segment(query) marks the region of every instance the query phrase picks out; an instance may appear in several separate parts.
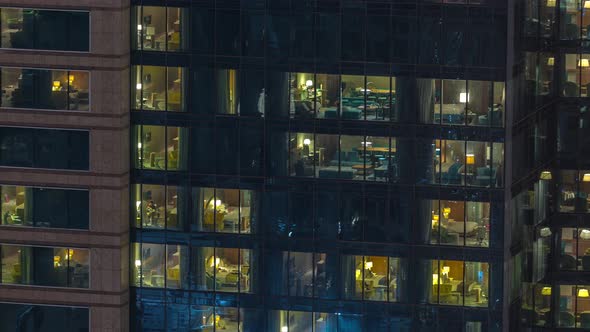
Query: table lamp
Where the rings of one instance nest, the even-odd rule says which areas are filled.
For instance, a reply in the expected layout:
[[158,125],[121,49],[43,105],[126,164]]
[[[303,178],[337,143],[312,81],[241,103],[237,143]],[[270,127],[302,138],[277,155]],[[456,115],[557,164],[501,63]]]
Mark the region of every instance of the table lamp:
[[473,170],[473,166],[475,163],[475,158],[474,154],[466,154],[466,162],[468,170],[468,171],[470,174]]
[[550,171],[542,171],[540,175],[540,180],[550,180],[552,179],[552,175]]
[[459,99],[460,103],[465,103],[469,101],[469,95],[466,93],[463,92],[459,94]]
[[443,216],[445,219],[449,219],[448,218],[451,212],[451,208],[450,207],[446,207],[444,208],[443,209]]
[[550,296],[551,294],[551,287],[543,287],[541,291],[541,294],[544,296]]
[[590,173],[584,173],[582,179],[583,182],[590,182]]
[[577,296],[582,298],[586,298],[590,297],[590,293],[589,293],[588,289],[584,288],[579,288],[578,291]]

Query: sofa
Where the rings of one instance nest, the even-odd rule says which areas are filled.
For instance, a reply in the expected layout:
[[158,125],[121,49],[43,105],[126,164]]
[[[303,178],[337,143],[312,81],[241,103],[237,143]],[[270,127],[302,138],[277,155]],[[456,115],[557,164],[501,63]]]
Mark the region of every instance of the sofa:
[[350,151],[348,152],[344,151],[340,151],[340,160],[338,160],[338,155],[335,155],[334,157],[329,163],[330,166],[337,166],[340,164],[341,167],[352,167],[353,165],[362,164],[363,162],[364,161],[359,158],[359,155],[357,151]]
[[448,172],[443,172],[441,176],[441,182],[444,184],[461,184],[461,180],[463,175],[459,171],[462,167],[464,165],[459,162],[456,162],[450,166],[447,171]]
[[321,168],[318,173],[318,177],[321,178],[344,179],[353,179],[355,175],[355,171],[351,169],[340,169],[339,171],[338,167],[329,167],[327,168]]
[[[352,108],[347,106],[343,106],[341,115],[342,119],[346,119],[355,120],[361,119],[362,115],[362,112],[358,109]],[[328,107],[322,109],[324,114],[324,118],[327,119],[334,119],[338,118],[338,109],[335,107]]]

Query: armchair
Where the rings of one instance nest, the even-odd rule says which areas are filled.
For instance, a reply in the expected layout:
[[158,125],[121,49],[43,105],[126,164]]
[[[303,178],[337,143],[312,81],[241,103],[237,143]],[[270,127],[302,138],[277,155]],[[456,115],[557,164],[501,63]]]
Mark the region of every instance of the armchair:
[[442,173],[441,178],[441,182],[444,184],[461,184],[462,175],[459,170],[463,167],[463,164],[459,162],[455,162],[455,163],[451,165],[447,171],[447,172]]

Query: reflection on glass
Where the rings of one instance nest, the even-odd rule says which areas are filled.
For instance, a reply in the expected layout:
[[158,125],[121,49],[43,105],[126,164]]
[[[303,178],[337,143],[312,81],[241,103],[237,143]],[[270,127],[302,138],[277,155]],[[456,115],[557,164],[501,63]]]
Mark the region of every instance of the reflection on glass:
[[133,68],[135,75],[135,82],[132,87],[132,91],[134,96],[134,108],[138,110],[155,111],[185,111],[185,84],[186,68],[176,67],[148,66],[136,66]]
[[134,47],[145,50],[170,51],[177,51],[184,48],[184,12],[183,8],[171,7],[140,6],[135,8],[136,12],[136,34],[137,38]]
[[588,15],[584,15],[590,8],[585,7],[587,1],[579,0],[560,0],[560,39],[567,40],[588,39],[588,27],[590,24],[590,20],[588,19]]
[[239,114],[240,109],[239,82],[238,71],[234,69],[217,70],[217,113],[234,115]]

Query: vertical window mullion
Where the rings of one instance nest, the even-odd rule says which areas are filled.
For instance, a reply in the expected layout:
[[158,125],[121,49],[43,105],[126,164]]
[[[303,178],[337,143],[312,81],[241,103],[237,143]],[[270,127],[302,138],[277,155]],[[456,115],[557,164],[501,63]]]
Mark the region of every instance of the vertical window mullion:
[[238,189],[238,228],[237,233],[240,234],[241,232],[242,222],[241,218],[242,212],[242,189]]
[[[469,81],[467,80],[465,81],[466,95],[465,106],[463,111],[464,115],[463,125],[469,125],[467,116],[468,112],[470,96]],[[489,119],[488,122],[491,122],[491,119]]]
[[465,304],[466,290],[467,290],[465,281],[466,279],[466,268],[467,266],[465,261],[463,261],[463,284],[462,282],[463,288],[463,293],[461,306],[465,306]]
[[[170,67],[166,66],[165,69],[165,87],[164,96],[165,94],[164,102],[165,100],[164,109],[166,111],[168,111],[169,107],[169,83],[170,75],[169,70],[170,72]],[[165,39],[167,39],[167,36],[165,36]],[[167,41],[165,43],[167,46]]]
[[467,208],[467,203],[466,201],[462,201],[463,209],[463,246],[467,246],[466,227],[467,215],[468,211],[466,210]]

